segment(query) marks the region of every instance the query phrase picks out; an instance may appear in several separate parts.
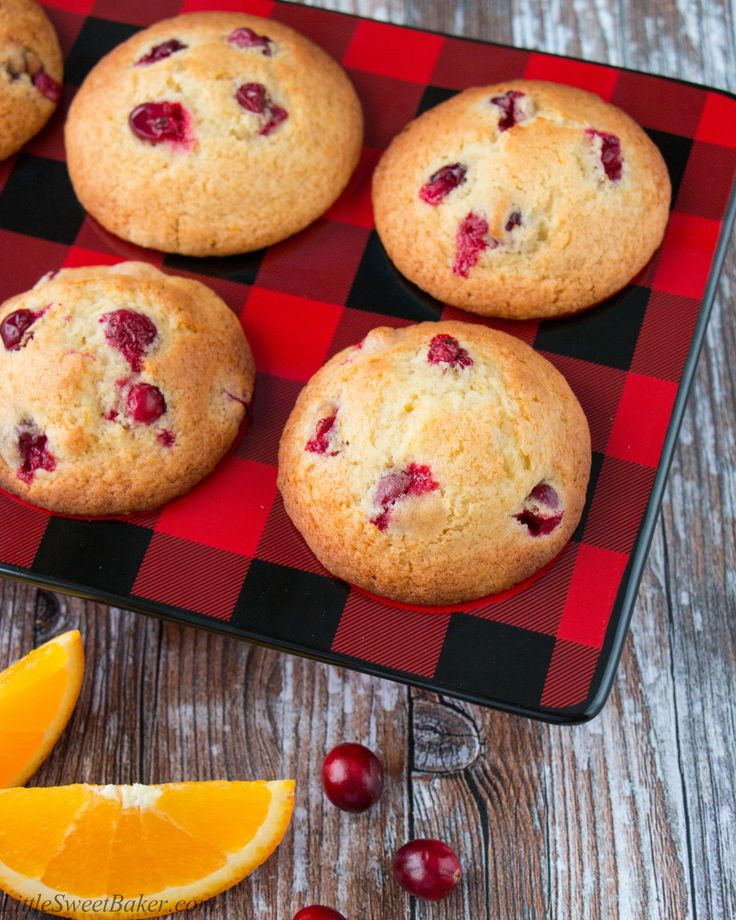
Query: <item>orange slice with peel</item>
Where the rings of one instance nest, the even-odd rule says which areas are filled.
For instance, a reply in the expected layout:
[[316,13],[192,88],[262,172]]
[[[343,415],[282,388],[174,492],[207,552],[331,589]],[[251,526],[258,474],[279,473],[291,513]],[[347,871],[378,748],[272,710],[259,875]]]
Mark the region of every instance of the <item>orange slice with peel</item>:
[[77,701],[82,682],[84,667],[84,654],[80,632],[75,630],[63,634],[35,649],[0,673],[0,787],[22,785],[30,778],[50,752],[66,725]]
[[234,885],[262,864],[279,845],[288,827],[293,810],[294,785],[293,781],[251,782],[212,781],[157,785],[110,786],[76,785],[61,787],[0,790],[0,889],[29,906],[65,917],[154,918],[192,907]]

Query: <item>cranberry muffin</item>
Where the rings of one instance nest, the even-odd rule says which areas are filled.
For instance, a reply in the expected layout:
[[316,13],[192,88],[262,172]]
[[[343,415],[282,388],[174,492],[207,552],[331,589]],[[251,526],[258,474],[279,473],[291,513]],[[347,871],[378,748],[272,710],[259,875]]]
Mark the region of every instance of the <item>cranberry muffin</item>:
[[565,379],[546,359],[512,336],[473,323],[424,323],[398,330],[383,327],[372,330],[361,344],[336,354],[305,386],[286,425],[280,445],[279,484],[287,512],[321,563],[336,576],[377,594],[410,603],[445,604],[466,601],[508,588],[534,573],[558,553],[574,532],[583,509],[591,459],[590,435],[585,415]]
[[53,26],[40,6],[32,0],[3,0],[0,4],[0,160],[6,159],[19,149],[44,126],[56,108],[61,96],[63,73],[63,59],[56,33]]
[[53,511],[81,515],[116,514],[155,508],[191,488],[216,465],[236,437],[251,398],[255,371],[251,352],[236,315],[209,289],[196,281],[169,276],[148,265],[131,261],[112,267],[91,267],[65,270],[44,278],[30,291],[12,298],[0,307],[0,487]]
[[356,93],[343,69],[320,48],[282,23],[235,13],[195,13],[166,20],[136,34],[101,60],[84,81],[70,109],[65,132],[69,171],[76,192],[85,209],[112,233],[140,245],[193,256],[225,255],[250,251],[275,243],[304,228],[327,210],[345,187],[358,161],[363,135],[362,113]]
[[659,150],[640,127],[625,113],[584,90],[546,82],[518,80],[464,91],[414,120],[391,144],[374,172],[373,197],[377,230],[390,258],[405,276],[439,300],[474,313],[511,318],[551,317],[583,310],[612,295],[628,283],[648,261],[662,240],[668,217],[671,189],[668,171]]

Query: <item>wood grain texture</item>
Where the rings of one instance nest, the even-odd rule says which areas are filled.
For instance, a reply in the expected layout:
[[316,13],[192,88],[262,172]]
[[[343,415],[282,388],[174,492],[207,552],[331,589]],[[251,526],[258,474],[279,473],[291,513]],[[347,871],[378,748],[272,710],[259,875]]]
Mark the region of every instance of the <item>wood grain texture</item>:
[[[608,706],[594,723],[570,729],[537,724],[355,674],[30,588],[0,582],[0,667],[62,629],[78,626],[83,630],[90,666],[72,725],[33,782],[47,784],[81,781],[125,782],[294,775],[300,788],[293,827],[277,856],[249,881],[187,916],[193,919],[289,920],[299,907],[316,901],[336,906],[351,920],[640,920],[727,920],[736,916],[736,556],[736,374],[732,357],[736,352],[736,260],[732,246],[692,392],[623,661]],[[317,5],[442,30],[621,64],[736,89],[736,33],[733,7],[724,0],[521,0],[492,3],[463,0],[321,0]],[[318,777],[322,756],[333,744],[350,739],[366,742],[382,753],[390,775],[385,796],[376,812],[355,819],[325,804]],[[439,836],[456,845],[467,870],[459,893],[440,905],[412,903],[391,882],[388,864],[394,848],[410,836]],[[0,917],[41,917],[0,899]]]

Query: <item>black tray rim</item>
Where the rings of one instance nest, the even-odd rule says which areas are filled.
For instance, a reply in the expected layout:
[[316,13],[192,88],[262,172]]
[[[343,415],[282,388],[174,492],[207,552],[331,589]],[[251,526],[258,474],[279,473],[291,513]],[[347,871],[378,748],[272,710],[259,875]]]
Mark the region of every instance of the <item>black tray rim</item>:
[[[715,301],[720,278],[736,217],[736,180],[732,186],[687,357],[681,377],[646,510],[614,604],[615,625],[609,622],[587,698],[583,704],[567,709],[549,709],[541,706],[533,707],[448,688],[432,680],[383,667],[338,653],[323,653],[286,641],[268,642],[261,636],[234,626],[230,623],[190,611],[98,589],[93,589],[57,578],[35,574],[22,567],[0,562],[0,576],[44,589],[171,622],[200,628],[277,651],[293,654],[325,664],[345,668],[482,706],[549,724],[574,725],[590,721],[601,712],[611,692],[635,607],[641,580],[658,520],[680,430]],[[736,92],[675,77],[578,57],[449,33],[325,8],[316,8],[294,0],[278,0],[283,4],[312,10],[317,9],[346,18],[375,22],[452,39],[601,66],[705,90],[736,101]]]

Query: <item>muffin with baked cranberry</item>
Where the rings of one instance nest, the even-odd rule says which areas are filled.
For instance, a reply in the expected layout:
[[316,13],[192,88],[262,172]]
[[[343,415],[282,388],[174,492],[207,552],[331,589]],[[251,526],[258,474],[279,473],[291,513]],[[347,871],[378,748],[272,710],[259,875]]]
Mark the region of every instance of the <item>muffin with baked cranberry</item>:
[[344,70],[318,46],[281,23],[241,13],[194,13],[162,21],[134,35],[101,60],[86,78],[72,104],[66,126],[68,165],[75,191],[86,210],[112,233],[143,246],[194,256],[225,255],[259,249],[296,233],[324,213],[341,193],[357,163],[362,143],[362,112],[357,96]]
[[56,108],[61,96],[63,72],[63,59],[55,30],[42,8],[33,0],[4,0],[0,5],[0,160],[6,159],[19,149],[44,126]]
[[591,458],[590,435],[585,415],[565,379],[551,364],[518,338],[473,323],[425,323],[398,330],[383,327],[372,330],[363,342],[336,355],[305,386],[284,430],[279,453],[279,484],[287,512],[321,563],[336,576],[377,594],[410,603],[443,604],[462,602],[503,590],[533,574],[560,552],[575,530],[583,510]]
[[573,87],[539,81],[514,81],[466,90],[416,118],[392,143],[377,166],[373,186],[376,227],[390,258],[406,277],[441,301],[475,313],[513,318],[549,317],[575,312],[592,306],[621,289],[644,267],[660,244],[668,218],[671,189],[666,165],[657,147],[627,114],[595,95]]
[[63,270],[54,277],[45,277],[30,291],[12,298],[0,307],[0,486],[17,496],[54,511],[79,515],[117,514],[154,508],[187,491],[214,467],[235,439],[251,398],[255,371],[251,352],[236,316],[210,289],[196,281],[169,276],[146,264],[130,262],[111,267],[92,267]]

